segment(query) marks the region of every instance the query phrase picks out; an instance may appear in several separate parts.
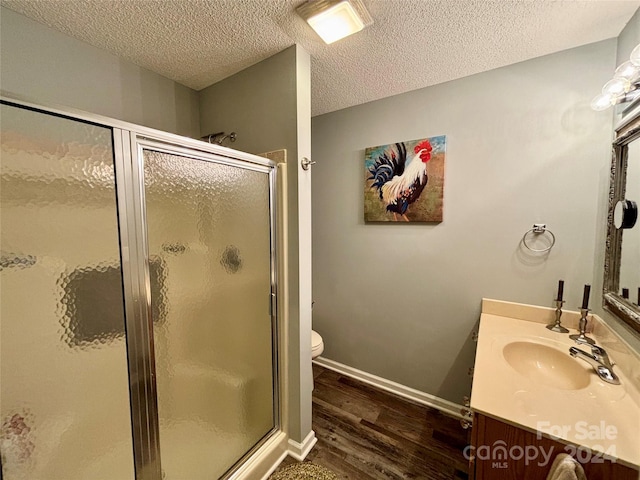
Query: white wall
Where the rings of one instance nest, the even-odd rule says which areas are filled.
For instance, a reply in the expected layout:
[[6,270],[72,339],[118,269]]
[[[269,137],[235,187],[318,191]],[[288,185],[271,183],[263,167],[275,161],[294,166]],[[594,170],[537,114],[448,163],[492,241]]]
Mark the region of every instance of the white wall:
[[[295,254],[298,262],[298,279],[299,318],[297,325],[290,318],[290,324],[295,327],[290,330],[298,334],[289,347],[292,356],[296,356],[296,361],[300,366],[297,372],[291,372],[295,379],[289,382],[290,392],[294,385],[300,385],[292,393],[293,400],[299,402],[300,407],[299,420],[299,429],[293,436],[298,443],[309,438],[312,426],[311,415],[313,380],[311,364],[312,297],[312,196],[311,191],[312,171],[301,169],[300,159],[304,157],[311,158],[311,59],[308,53],[299,47],[296,53],[297,76],[296,74],[297,95],[297,157],[291,158],[290,167],[297,173],[297,197],[294,201],[297,205],[297,224],[298,250]],[[297,350],[291,351],[291,346],[298,342]],[[310,448],[308,443],[304,448]],[[293,227],[290,221],[289,228]]]
[[[601,171],[608,169],[612,114],[592,112],[588,103],[614,70],[616,40],[608,40],[313,118],[312,126],[313,158],[316,162],[313,180],[313,238],[314,328],[324,337],[327,358],[458,403],[469,390],[467,368],[473,364],[475,344],[469,339],[479,317],[482,296],[551,307],[559,279],[565,279],[566,308],[578,308],[584,283],[592,283]],[[365,147],[436,135],[447,135],[444,199],[444,221],[439,224],[363,224],[364,152]],[[558,239],[550,255],[532,255],[521,248],[520,239],[534,223],[546,223]]]
[[0,85],[4,94],[23,98],[37,103],[64,106],[182,135],[195,137],[199,136],[198,99],[197,92],[175,82],[52,29],[1,6],[0,11],[0,48],[1,58]]

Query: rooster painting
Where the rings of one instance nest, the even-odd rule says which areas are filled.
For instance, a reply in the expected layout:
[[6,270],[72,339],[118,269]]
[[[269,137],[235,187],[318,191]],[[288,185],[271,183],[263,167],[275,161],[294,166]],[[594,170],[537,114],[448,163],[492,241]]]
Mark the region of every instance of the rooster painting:
[[[442,221],[442,190],[444,166],[444,154],[445,136],[393,144],[391,145],[369,148],[366,152],[366,168],[368,188],[377,194],[377,201],[365,198],[365,221],[390,221],[392,216],[395,222],[400,218],[406,221]],[[422,200],[421,196],[429,181],[427,163],[437,158],[438,165],[428,170],[436,175],[436,182],[429,183],[429,199]],[[410,208],[412,214],[410,219],[408,215]],[[410,152],[409,159],[406,151]]]

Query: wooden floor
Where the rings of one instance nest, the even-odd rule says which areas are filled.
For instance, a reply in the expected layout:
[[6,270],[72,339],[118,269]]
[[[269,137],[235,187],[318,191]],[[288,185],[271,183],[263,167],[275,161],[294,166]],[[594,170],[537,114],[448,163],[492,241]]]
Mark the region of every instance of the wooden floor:
[[[364,480],[369,479],[467,479],[467,462],[461,453],[468,443],[467,432],[462,429],[458,419],[447,416],[435,410],[391,394],[314,364],[313,425],[318,441],[305,460],[330,468],[342,479]],[[280,467],[297,462],[289,456]]]

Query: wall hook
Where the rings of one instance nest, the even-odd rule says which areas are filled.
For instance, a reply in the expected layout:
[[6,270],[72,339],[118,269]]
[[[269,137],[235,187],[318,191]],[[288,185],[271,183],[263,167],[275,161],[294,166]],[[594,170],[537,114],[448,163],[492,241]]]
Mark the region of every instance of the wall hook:
[[308,171],[310,168],[310,166],[316,164],[316,162],[314,161],[310,161],[307,157],[303,157],[300,162],[303,169],[303,170]]

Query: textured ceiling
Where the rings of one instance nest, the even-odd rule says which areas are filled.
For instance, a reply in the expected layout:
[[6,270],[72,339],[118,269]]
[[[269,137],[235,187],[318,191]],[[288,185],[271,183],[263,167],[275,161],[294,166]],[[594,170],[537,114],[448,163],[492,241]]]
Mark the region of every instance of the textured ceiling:
[[637,0],[363,0],[374,19],[375,24],[357,34],[331,45],[325,45],[295,13],[295,7],[304,0],[0,0],[3,6],[192,88],[200,90],[296,43],[312,55],[312,112],[317,115],[454,79],[570,48],[618,36],[640,4]]

